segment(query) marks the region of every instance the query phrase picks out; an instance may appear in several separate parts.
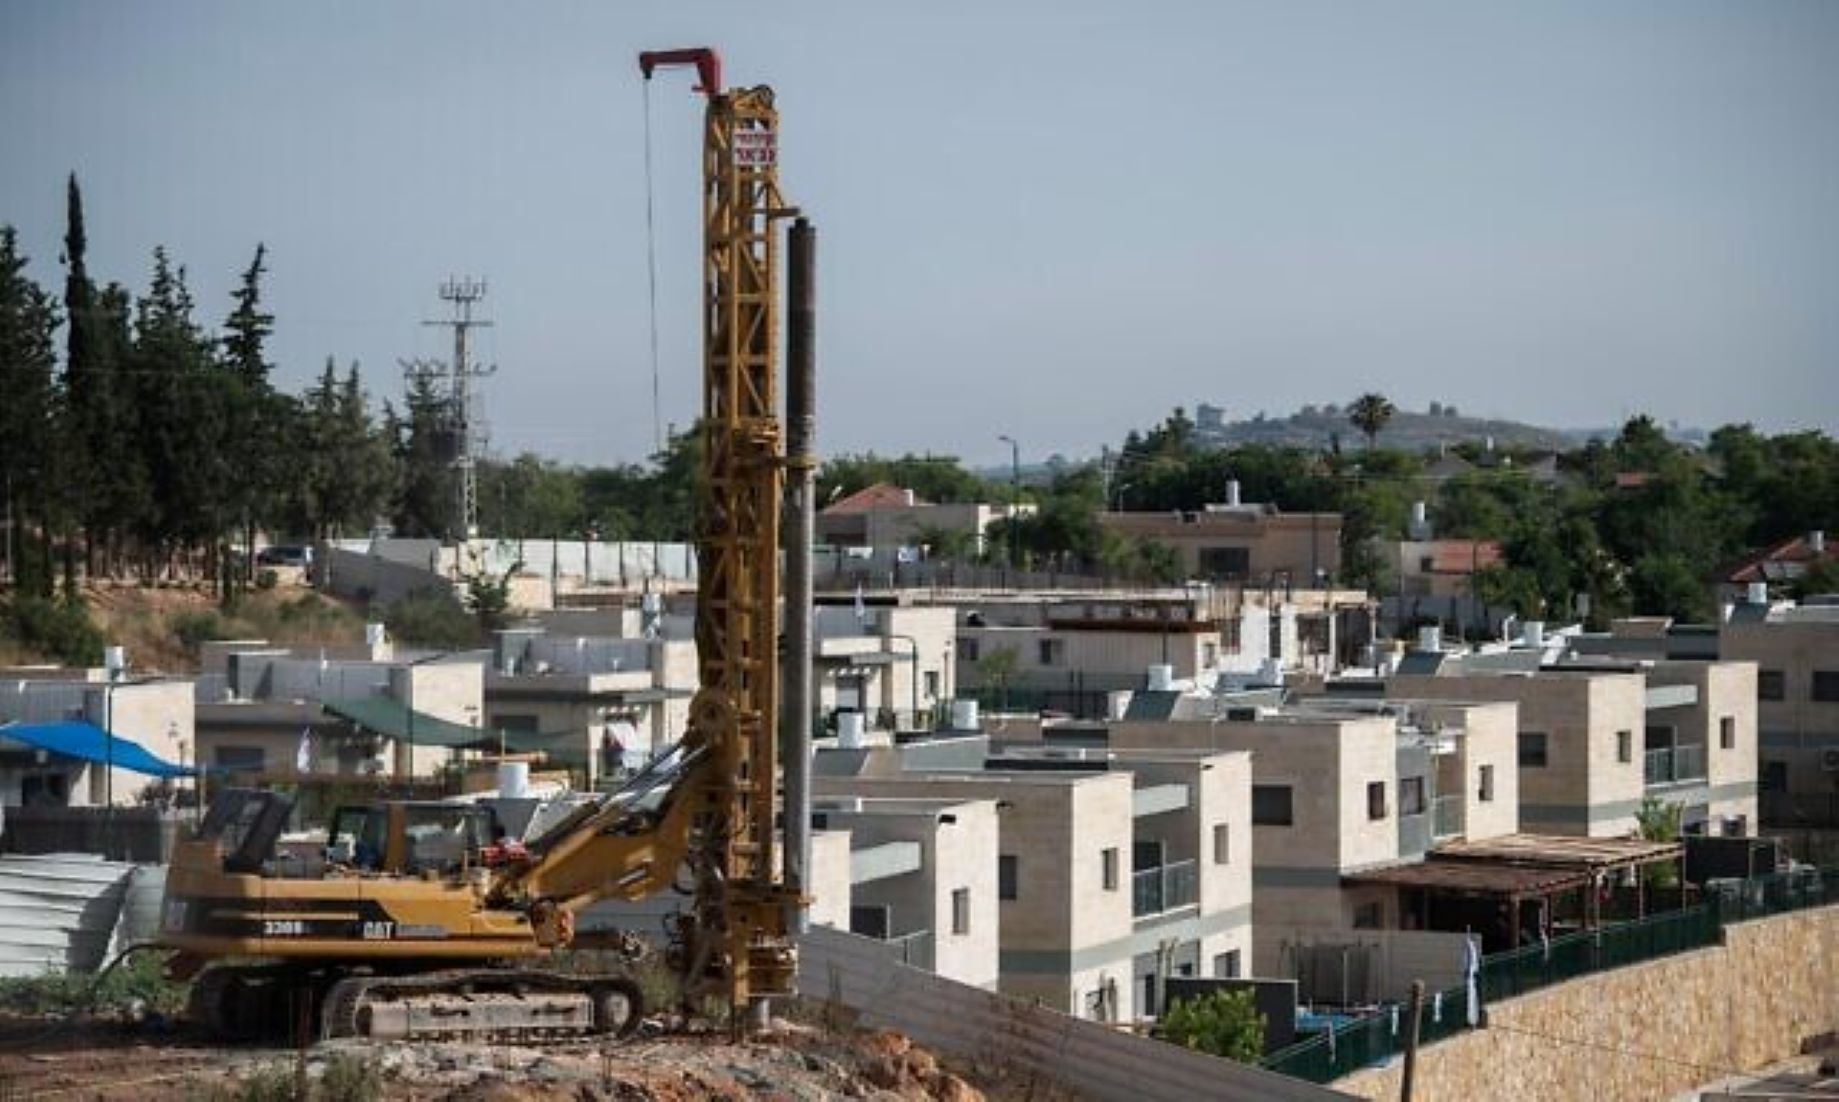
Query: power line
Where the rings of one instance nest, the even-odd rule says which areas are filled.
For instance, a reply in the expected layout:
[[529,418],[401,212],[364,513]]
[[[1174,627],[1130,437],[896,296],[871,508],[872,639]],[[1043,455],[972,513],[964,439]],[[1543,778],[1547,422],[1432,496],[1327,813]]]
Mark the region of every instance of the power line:
[[[1702,1063],[1635,1049],[1579,1038],[1569,1038],[1503,1024],[1491,1018],[1484,1029],[1517,1034],[1557,1044],[1600,1051],[1621,1056],[1684,1067],[1725,1076],[1755,1077],[1755,1072],[1718,1065]],[[1839,1098],[1839,1093],[1805,1095],[1810,1098]],[[1767,1083],[1773,1077],[1763,1077],[1759,1082]]]

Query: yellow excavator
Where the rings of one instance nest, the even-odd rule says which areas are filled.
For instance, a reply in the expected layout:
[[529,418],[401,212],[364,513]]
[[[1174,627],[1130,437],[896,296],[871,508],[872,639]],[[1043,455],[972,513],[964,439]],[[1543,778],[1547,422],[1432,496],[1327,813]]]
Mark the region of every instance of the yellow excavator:
[[639,988],[622,970],[583,975],[542,967],[543,958],[573,943],[576,913],[600,899],[641,899],[674,888],[688,897],[669,929],[666,959],[681,977],[686,1000],[723,996],[739,1017],[759,1000],[790,993],[795,962],[788,924],[800,899],[779,874],[775,833],[778,693],[778,547],[783,457],[778,403],[777,221],[792,214],[777,186],[777,116],[770,87],[723,90],[715,51],[695,48],[641,54],[644,77],[665,66],[695,66],[707,101],[704,152],[704,375],[697,544],[700,581],[695,625],[700,681],[683,738],[617,792],[590,802],[522,845],[501,843],[487,808],[429,802],[371,801],[335,811],[319,858],[302,862],[276,852],[292,807],[284,793],[234,788],[219,793],[194,836],[178,844],[169,872],[158,943],[172,950],[168,973],[193,980],[191,1013],[209,1032],[230,1037],[314,1023],[321,1036],[421,1037],[630,1032],[642,1012]]

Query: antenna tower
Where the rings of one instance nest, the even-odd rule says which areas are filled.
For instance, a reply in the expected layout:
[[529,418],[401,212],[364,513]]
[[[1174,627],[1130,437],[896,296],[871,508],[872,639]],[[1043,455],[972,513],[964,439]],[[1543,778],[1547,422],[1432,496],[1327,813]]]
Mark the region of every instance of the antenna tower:
[[457,471],[457,519],[460,539],[471,539],[478,535],[476,458],[483,446],[484,434],[472,381],[493,374],[497,365],[476,364],[469,358],[469,334],[472,329],[492,326],[492,321],[473,318],[473,305],[486,295],[486,282],[466,277],[449,279],[440,286],[439,297],[452,304],[453,316],[445,320],[425,320],[424,325],[452,328],[454,353],[450,362],[417,359],[402,362],[406,375],[412,379],[446,375],[450,379],[449,408],[450,427],[453,434],[453,465]]

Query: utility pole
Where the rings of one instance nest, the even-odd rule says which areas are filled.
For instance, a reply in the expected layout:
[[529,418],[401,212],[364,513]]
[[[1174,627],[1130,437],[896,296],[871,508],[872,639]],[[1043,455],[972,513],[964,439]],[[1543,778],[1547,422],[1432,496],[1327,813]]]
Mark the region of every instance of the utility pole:
[[1423,980],[1413,980],[1410,989],[1406,1042],[1401,1080],[1401,1102],[1414,1102],[1414,1082],[1420,1035],[1420,1023],[1425,987]]
[[403,361],[404,373],[411,377],[449,376],[449,417],[453,440],[452,465],[457,469],[457,542],[475,537],[478,533],[477,487],[475,458],[483,443],[483,432],[476,435],[475,400],[471,381],[493,374],[497,366],[476,364],[470,360],[469,336],[472,329],[492,326],[492,321],[473,318],[473,305],[486,294],[486,283],[465,277],[448,279],[440,286],[440,297],[454,306],[451,320],[425,320],[422,325],[451,327],[453,338],[453,355],[450,362],[421,360]]

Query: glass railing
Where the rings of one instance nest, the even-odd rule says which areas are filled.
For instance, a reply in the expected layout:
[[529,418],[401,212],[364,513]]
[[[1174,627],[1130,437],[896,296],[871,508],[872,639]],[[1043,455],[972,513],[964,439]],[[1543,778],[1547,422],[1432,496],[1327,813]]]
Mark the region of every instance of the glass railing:
[[929,972],[934,969],[934,939],[930,930],[921,930],[888,938],[883,941],[893,952],[894,959],[900,963]]
[[1644,777],[1646,785],[1660,785],[1701,781],[1706,778],[1706,754],[1704,745],[1691,744],[1647,750],[1644,757]]
[[1195,904],[1198,898],[1196,862],[1191,859],[1133,872],[1133,917],[1142,917],[1159,914]]
[[1466,806],[1464,798],[1458,795],[1448,795],[1435,798],[1433,806],[1433,833],[1436,838],[1443,839],[1464,835],[1466,828]]

